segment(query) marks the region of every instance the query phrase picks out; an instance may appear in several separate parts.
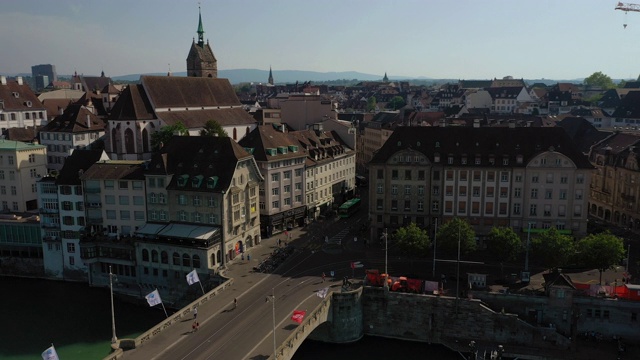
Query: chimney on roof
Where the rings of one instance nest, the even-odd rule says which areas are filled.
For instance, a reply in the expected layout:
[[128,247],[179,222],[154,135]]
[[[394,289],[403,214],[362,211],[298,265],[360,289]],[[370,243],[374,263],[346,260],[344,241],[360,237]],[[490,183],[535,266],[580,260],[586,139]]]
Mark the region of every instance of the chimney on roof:
[[87,128],[90,128],[91,126],[91,119],[89,114],[87,114],[86,117],[86,124]]
[[3,85],[7,85],[7,81],[6,76],[2,75],[1,77],[0,75],[0,84]]
[[23,78],[21,76],[17,76],[16,78],[18,85],[23,85]]

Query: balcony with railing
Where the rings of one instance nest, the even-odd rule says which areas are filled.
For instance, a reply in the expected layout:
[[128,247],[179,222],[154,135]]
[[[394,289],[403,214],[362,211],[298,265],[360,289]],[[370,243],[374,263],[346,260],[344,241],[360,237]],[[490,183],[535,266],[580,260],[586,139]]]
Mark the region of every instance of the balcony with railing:
[[83,235],[80,239],[80,251],[81,257],[86,264],[96,263],[102,261],[112,263],[127,265],[135,265],[135,249],[133,237],[117,237],[101,235]]
[[102,207],[102,203],[100,202],[86,202],[85,205],[85,207],[89,209],[90,208],[100,208]]
[[60,228],[60,224],[59,223],[47,222],[48,223],[43,223],[41,224],[43,228],[50,229],[58,229]]

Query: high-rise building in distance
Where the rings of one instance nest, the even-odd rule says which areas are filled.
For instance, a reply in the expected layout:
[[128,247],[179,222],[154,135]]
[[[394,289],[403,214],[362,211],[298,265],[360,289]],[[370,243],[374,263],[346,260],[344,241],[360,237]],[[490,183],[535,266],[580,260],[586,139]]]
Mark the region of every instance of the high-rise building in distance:
[[[32,76],[34,79],[39,75],[48,77],[49,82],[54,82],[58,81],[55,65],[47,64],[41,64],[39,65],[32,66]],[[45,87],[50,84],[48,83],[43,85]],[[41,90],[39,87],[37,90]]]

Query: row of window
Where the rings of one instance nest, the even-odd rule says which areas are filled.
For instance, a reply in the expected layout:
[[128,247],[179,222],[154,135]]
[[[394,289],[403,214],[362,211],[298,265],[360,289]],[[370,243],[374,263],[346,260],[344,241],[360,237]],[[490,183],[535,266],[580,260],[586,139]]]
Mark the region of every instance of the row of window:
[[[285,185],[281,188],[283,188],[283,193],[291,193],[291,185]],[[274,187],[271,192],[273,196],[274,195],[279,195],[280,193],[280,188],[276,187]],[[296,183],[295,186],[295,190],[302,190],[302,183]]]
[[[282,174],[283,179],[291,179],[291,177],[292,171],[288,170],[290,171],[283,171]],[[279,181],[280,179],[280,173],[274,173],[272,174],[271,175],[271,180],[274,181]],[[302,176],[302,169],[295,169],[295,176],[298,177]]]
[[[119,195],[118,198],[118,204],[121,205],[131,205],[129,204],[138,205],[144,205],[144,200],[143,196],[134,196],[130,197],[126,195]],[[105,203],[111,205],[115,204],[116,202],[116,196],[114,195],[105,195]],[[134,201],[130,202],[130,200],[131,199]]]
[[[189,254],[184,253],[181,255],[175,251],[172,255],[172,264],[178,266],[182,266],[192,268],[201,268],[201,261],[198,255],[189,256]],[[169,254],[165,251],[158,252],[157,250],[153,250],[150,252],[146,249],[142,249],[142,261],[147,262],[166,264],[169,264]]]
[[[483,180],[482,171],[475,171],[459,170],[457,181],[468,181],[468,175],[472,176],[472,181],[479,182]],[[402,180],[412,180],[415,172],[417,172],[416,180],[425,180],[425,170],[404,170]],[[445,170],[445,181],[452,181],[456,180],[455,175],[457,171],[451,170]],[[496,172],[492,171],[487,171],[484,177],[487,182],[493,182],[496,178]],[[509,182],[510,171],[499,172],[500,182]],[[391,180],[400,180],[400,170],[391,169]],[[547,183],[554,183],[555,173],[547,173],[545,179]],[[432,180],[440,181],[440,171],[435,169],[432,173]],[[560,184],[568,184],[569,180],[569,175],[560,175]],[[584,183],[584,175],[578,173],[575,180],[578,185]],[[539,174],[535,173],[531,175],[531,183],[538,183],[540,179]],[[522,182],[523,178],[523,174],[514,174],[514,183]],[[384,179],[384,169],[377,169],[377,179]],[[544,162],[546,159],[542,159]]]
[[[41,111],[37,113],[35,112],[30,113],[28,112],[24,112],[24,118],[28,120],[32,118],[35,120],[36,119],[44,119],[43,112]],[[18,119],[16,113],[12,113],[4,114],[0,113],[0,121],[10,120],[14,121]]]
[[[131,211],[127,210],[120,210],[119,213],[119,219],[122,220],[131,220]],[[134,220],[139,221],[144,221],[145,219],[144,211],[133,211],[134,215]],[[106,210],[106,218],[110,220],[116,220],[117,211],[115,210]]]

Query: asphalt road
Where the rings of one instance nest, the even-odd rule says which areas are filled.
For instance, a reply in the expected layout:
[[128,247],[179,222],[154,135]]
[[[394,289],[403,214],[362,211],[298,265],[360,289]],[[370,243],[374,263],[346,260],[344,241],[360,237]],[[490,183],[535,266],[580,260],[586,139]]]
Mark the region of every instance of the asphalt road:
[[[164,359],[168,360],[187,359],[193,360],[214,359],[267,359],[273,352],[273,303],[265,301],[271,294],[275,294],[275,324],[276,346],[280,345],[298,325],[290,319],[294,310],[312,311],[321,301],[315,292],[329,286],[332,291],[341,291],[343,276],[363,278],[365,268],[351,269],[350,264],[354,261],[368,262],[368,269],[372,263],[383,261],[383,254],[379,254],[375,260],[369,260],[363,241],[355,239],[362,227],[362,223],[366,217],[366,211],[361,211],[349,219],[327,219],[312,224],[303,229],[293,229],[291,242],[297,249],[273,274],[254,273],[251,269],[275,249],[278,237],[284,241],[284,235],[274,236],[248,251],[251,256],[251,262],[235,259],[225,274],[235,280],[232,286],[219,294],[215,299],[201,306],[198,311],[199,331],[192,332],[193,319],[187,319],[170,327],[139,348],[125,352],[124,359]],[[234,309],[233,298],[238,298],[238,306]],[[322,282],[322,273],[326,273],[326,283]],[[329,276],[333,270],[334,277]]]

